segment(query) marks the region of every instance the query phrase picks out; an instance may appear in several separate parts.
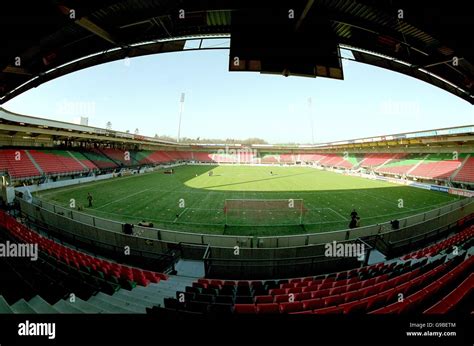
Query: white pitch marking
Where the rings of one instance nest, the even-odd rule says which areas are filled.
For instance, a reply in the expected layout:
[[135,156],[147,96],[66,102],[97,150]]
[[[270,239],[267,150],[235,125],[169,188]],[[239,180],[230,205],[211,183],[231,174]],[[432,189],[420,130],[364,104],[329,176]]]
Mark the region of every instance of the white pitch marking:
[[144,192],[151,190],[153,188],[150,188],[143,190],[130,195],[128,195],[124,197],[114,200],[99,207],[94,210],[96,210],[100,209],[114,203],[124,200],[137,195]]
[[178,218],[182,216],[188,209],[189,208],[184,208],[184,210],[178,215],[179,216],[175,218],[173,222],[174,224],[178,219]]

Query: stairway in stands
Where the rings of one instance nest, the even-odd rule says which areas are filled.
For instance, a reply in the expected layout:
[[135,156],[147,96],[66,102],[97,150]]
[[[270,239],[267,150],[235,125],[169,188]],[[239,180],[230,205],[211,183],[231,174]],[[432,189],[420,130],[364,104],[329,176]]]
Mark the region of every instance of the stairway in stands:
[[73,314],[92,313],[117,313],[142,314],[146,313],[146,308],[150,308],[153,306],[164,306],[164,299],[167,298],[175,297],[176,291],[184,290],[186,286],[190,286],[195,279],[191,278],[176,276],[170,276],[168,280],[162,281],[158,284],[152,283],[146,287],[138,286],[130,291],[122,289],[112,295],[111,296],[101,291],[86,301],[76,296],[73,300],[69,298],[63,299],[54,304],[50,304],[38,295],[35,296],[29,300],[22,298],[10,305],[0,294],[0,314],[6,313],[27,314],[40,314],[63,313]]

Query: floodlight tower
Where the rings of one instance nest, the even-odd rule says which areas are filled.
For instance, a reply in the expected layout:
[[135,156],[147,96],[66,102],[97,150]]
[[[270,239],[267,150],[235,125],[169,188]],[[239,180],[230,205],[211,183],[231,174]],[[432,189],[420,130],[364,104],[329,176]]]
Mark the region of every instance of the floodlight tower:
[[308,99],[308,112],[310,120],[311,134],[312,143],[314,146],[314,127],[312,113],[312,99],[310,96]]
[[180,138],[181,120],[182,118],[183,109],[184,107],[185,93],[181,93],[180,104],[179,122],[178,129],[177,141],[179,144]]

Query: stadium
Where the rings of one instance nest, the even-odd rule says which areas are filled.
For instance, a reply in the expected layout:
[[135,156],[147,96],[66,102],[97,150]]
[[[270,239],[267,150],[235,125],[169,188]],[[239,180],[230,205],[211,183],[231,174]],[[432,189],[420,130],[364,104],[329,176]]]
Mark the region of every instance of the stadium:
[[[32,114],[21,114],[0,106],[0,273],[0,316],[73,315],[134,314],[127,323],[141,314],[153,320],[259,319],[320,318],[388,316],[460,316],[468,321],[474,310],[474,124],[432,129],[428,118],[424,130],[379,133],[375,136],[354,136],[339,140],[296,144],[184,141],[178,138],[164,138],[59,120]],[[36,4],[24,11],[20,5],[0,17],[0,25],[9,35],[6,48],[1,51],[0,105],[58,78],[102,64],[149,55],[205,50],[207,40],[230,38],[229,46],[218,47],[229,52],[229,73],[258,72],[263,75],[307,78],[344,80],[342,49],[351,52],[354,61],[393,71],[418,80],[473,105],[474,60],[471,42],[472,18],[463,23],[463,6],[443,10],[446,22],[430,19],[441,11],[429,6],[421,10],[406,1],[294,1],[265,7],[245,1],[97,1],[87,6],[72,0]],[[27,33],[15,29],[26,24]],[[448,25],[457,18],[460,26]],[[465,330],[463,342],[470,340]]]

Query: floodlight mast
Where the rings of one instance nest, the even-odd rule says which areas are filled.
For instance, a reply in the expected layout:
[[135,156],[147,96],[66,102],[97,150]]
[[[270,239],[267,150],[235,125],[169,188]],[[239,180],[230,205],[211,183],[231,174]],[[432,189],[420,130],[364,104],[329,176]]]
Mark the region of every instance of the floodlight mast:
[[310,122],[311,129],[311,133],[312,145],[314,145],[314,127],[312,113],[312,99],[310,96],[308,99],[308,107]]
[[177,141],[178,143],[180,142],[180,138],[181,122],[184,105],[185,95],[185,93],[181,93],[180,104],[179,122],[178,129]]

